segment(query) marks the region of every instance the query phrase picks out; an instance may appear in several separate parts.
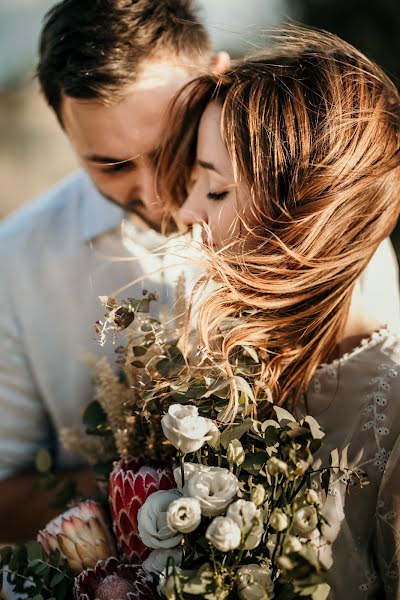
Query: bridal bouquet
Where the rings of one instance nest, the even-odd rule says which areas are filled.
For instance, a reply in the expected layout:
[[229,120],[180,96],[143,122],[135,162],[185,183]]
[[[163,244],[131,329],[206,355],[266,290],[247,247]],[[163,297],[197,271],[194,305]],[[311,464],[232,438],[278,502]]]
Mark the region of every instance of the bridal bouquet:
[[[233,358],[228,369],[203,351],[182,343],[183,305],[174,320],[168,314],[159,319],[150,317],[150,305],[154,297],[146,292],[141,300],[131,299],[118,303],[113,298],[103,298],[107,318],[96,325],[101,343],[109,333],[126,336],[116,351],[120,371],[117,375],[104,359],[95,365],[97,397],[85,413],[86,436],[69,430],[63,435],[66,446],[84,449],[99,478],[99,497],[78,501],[39,532],[35,543],[0,550],[1,561],[10,584],[33,600],[74,598],[78,600],[146,599],[191,600],[200,599],[285,600],[300,597],[324,600],[330,594],[326,578],[329,547],[324,537],[324,503],[332,471],[338,472],[338,463],[313,471],[313,464],[324,435],[316,421],[310,415],[298,420],[277,405],[262,380],[263,367],[268,357],[266,350],[242,345]],[[234,400],[234,418],[228,417],[227,406]]]

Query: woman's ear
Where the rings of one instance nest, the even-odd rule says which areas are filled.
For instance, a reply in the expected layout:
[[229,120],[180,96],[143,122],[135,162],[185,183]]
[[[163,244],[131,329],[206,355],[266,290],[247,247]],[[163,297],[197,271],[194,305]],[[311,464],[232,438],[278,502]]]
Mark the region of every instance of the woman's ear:
[[230,57],[228,53],[224,51],[219,51],[215,56],[211,65],[211,71],[215,74],[220,74],[228,70],[230,66],[231,62]]

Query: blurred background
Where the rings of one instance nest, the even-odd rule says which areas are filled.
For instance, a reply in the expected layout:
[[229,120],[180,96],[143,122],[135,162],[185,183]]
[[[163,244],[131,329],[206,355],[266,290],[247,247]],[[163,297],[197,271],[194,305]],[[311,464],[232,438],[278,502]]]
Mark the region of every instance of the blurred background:
[[[34,76],[37,42],[42,19],[46,11],[54,4],[54,0],[0,0],[0,219],[46,189],[53,183],[76,167],[76,162],[65,137],[59,127],[54,116],[46,106],[38,91]],[[352,43],[378,62],[398,83],[400,78],[400,0],[287,0],[199,0],[199,5],[217,49],[225,49],[237,56],[250,53],[259,47],[261,30],[290,18],[335,32]]]

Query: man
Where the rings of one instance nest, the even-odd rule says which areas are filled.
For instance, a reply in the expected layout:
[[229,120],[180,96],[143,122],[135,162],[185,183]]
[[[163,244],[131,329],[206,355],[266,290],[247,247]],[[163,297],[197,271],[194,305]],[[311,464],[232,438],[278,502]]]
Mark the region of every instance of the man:
[[[159,235],[161,210],[155,191],[155,165],[165,111],[173,94],[197,73],[208,68],[223,69],[227,59],[223,53],[213,60],[208,35],[198,19],[190,0],[64,0],[51,9],[46,18],[41,36],[38,75],[43,93],[69,139],[84,169],[68,178],[47,194],[0,225],[1,274],[0,325],[0,542],[30,538],[53,516],[48,507],[48,493],[31,493],[36,476],[32,468],[37,449],[47,445],[51,430],[55,439],[60,429],[80,424],[83,409],[92,396],[90,372],[81,359],[84,352],[113,355],[112,345],[100,350],[94,339],[94,323],[103,313],[97,296],[108,294],[148,273],[150,281],[145,285],[165,302],[171,300],[172,294],[161,275],[151,275],[159,265],[150,252],[165,240]],[[120,230],[122,209],[135,213],[135,237],[131,240],[137,259],[132,261],[110,260],[128,254],[121,242]],[[56,461],[61,468],[76,467],[76,459],[57,446]],[[90,489],[91,482],[85,470],[73,473],[83,491]],[[143,282],[129,289],[129,295],[140,294]]]

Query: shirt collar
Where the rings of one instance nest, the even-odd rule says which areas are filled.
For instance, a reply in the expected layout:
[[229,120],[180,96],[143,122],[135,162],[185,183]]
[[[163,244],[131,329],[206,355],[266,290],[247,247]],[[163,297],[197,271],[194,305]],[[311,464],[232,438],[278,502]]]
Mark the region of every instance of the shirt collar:
[[108,201],[97,189],[88,175],[83,171],[79,174],[82,178],[82,194],[80,206],[81,240],[87,242],[104,233],[121,225],[123,217],[123,213],[122,209]]

